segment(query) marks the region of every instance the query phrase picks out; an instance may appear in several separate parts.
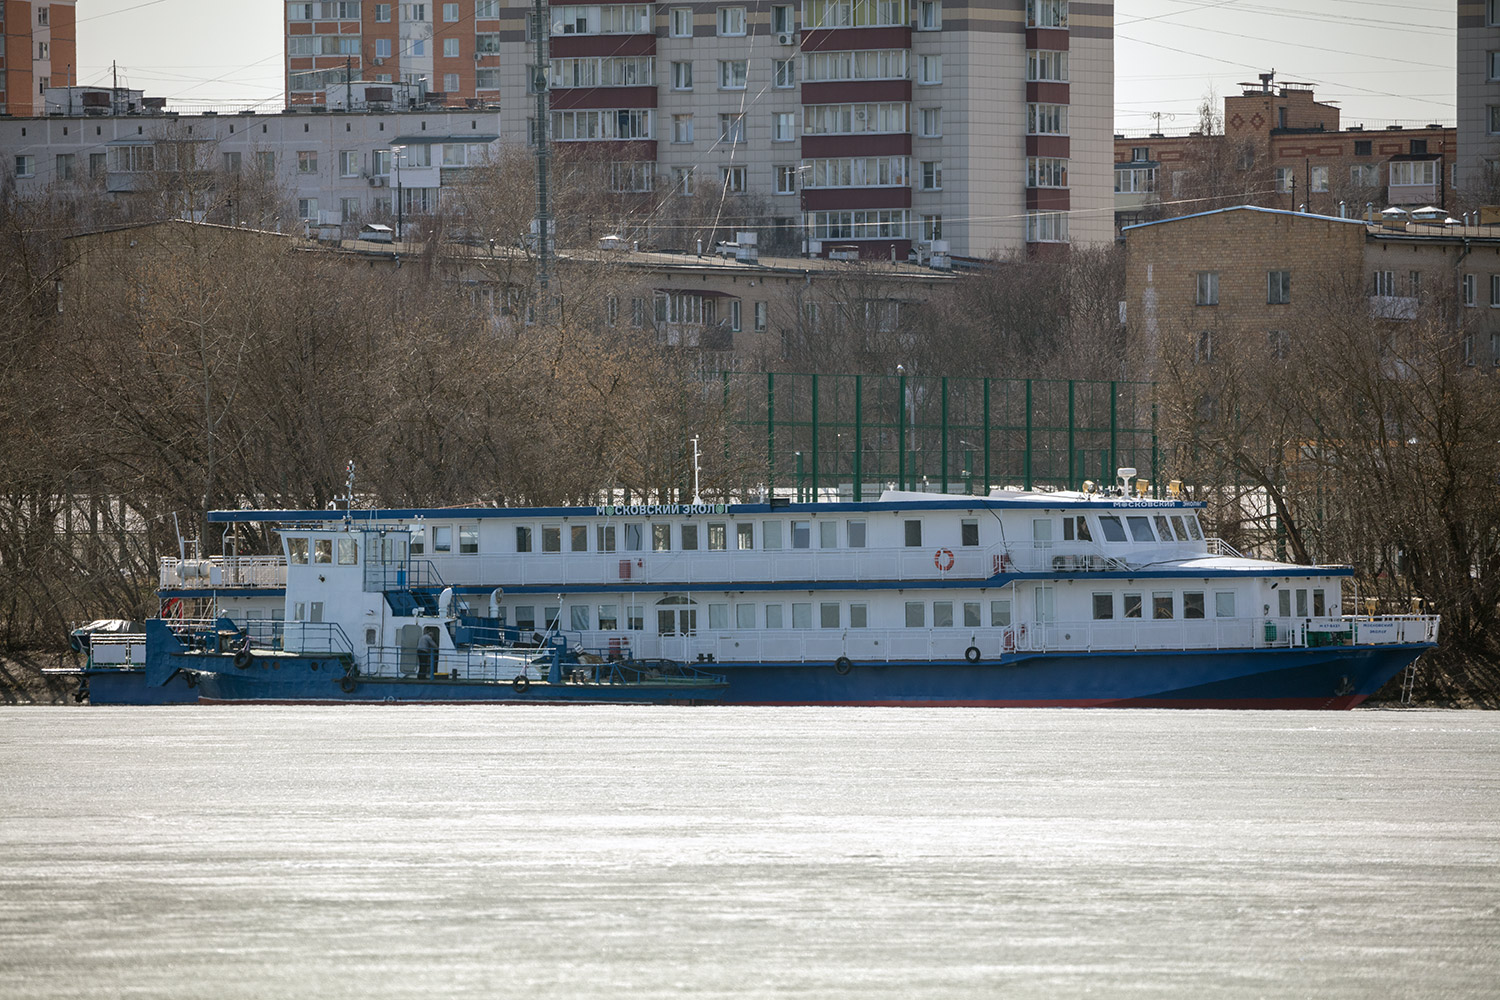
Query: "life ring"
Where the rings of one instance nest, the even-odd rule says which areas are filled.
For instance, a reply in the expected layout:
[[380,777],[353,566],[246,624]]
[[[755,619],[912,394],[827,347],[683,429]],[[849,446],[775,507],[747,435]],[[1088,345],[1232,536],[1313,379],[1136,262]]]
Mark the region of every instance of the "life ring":
[[233,659],[234,665],[237,669],[244,670],[249,668],[253,663],[253,657],[248,647],[242,647],[235,652]]
[[946,572],[952,569],[955,563],[955,556],[952,550],[945,548],[941,548],[935,551],[934,560],[935,565],[939,571]]
[[178,618],[182,618],[183,601],[179,598],[171,598],[162,602],[158,617],[165,619]]
[[837,673],[841,675],[847,675],[852,669],[853,663],[848,657],[842,656],[835,660],[834,667]]
[[512,683],[514,690],[518,693],[524,693],[530,688],[530,680],[528,676],[524,674],[518,674],[513,679]]
[[347,674],[341,678],[339,682],[341,690],[347,694],[353,693],[357,687],[357,680],[352,676]]
[[967,662],[972,663],[978,663],[981,658],[981,652],[977,646],[971,646],[966,649],[964,656]]

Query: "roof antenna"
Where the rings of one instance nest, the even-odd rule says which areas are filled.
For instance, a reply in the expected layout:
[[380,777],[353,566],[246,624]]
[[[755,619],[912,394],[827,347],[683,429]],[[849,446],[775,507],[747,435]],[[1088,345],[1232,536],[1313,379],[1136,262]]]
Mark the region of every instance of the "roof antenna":
[[694,505],[698,505],[702,503],[699,487],[700,468],[699,459],[699,436],[695,435],[692,439],[693,449],[693,468],[694,478],[693,501]]
[[351,459],[347,464],[346,496],[340,497],[335,497],[334,501],[344,500],[346,504],[346,510],[344,522],[347,531],[352,525],[352,506],[354,498],[355,470],[355,462]]

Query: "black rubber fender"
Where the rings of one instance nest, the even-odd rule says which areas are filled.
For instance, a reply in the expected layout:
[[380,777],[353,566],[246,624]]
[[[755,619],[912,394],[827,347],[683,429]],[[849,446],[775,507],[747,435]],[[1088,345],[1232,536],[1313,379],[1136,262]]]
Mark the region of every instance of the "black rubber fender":
[[965,658],[968,663],[978,663],[981,658],[981,652],[977,646],[969,646],[965,652]]
[[243,647],[235,652],[233,660],[235,668],[242,670],[248,669],[254,662],[253,656],[248,648]]
[[524,674],[519,674],[513,678],[512,685],[514,690],[518,693],[525,693],[530,688],[530,678]]
[[340,679],[339,684],[342,691],[347,694],[353,693],[357,687],[357,681],[354,676],[347,674]]
[[847,675],[852,670],[853,664],[851,660],[845,656],[840,656],[834,663],[834,667],[837,673],[841,675]]

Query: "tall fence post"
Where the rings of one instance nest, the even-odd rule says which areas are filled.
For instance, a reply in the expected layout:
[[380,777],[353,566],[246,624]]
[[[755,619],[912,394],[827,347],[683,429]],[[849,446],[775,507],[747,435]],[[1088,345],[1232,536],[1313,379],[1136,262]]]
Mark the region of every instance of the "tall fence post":
[[943,376],[941,380],[941,443],[940,456],[942,465],[940,489],[942,493],[948,493],[949,447],[949,380],[947,376]]
[[812,500],[816,502],[818,498],[819,478],[819,377],[816,373],[811,378],[811,429],[812,433],[811,450],[812,469],[811,474]]
[[862,467],[863,433],[862,375],[855,374],[855,440],[853,465],[852,499],[858,503],[862,498]]
[[896,444],[898,455],[898,478],[897,487],[903,491],[906,487],[906,377],[904,372],[898,375],[898,396],[897,400],[898,416],[897,426],[898,430]]
[[1033,417],[1032,413],[1033,395],[1033,380],[1029,378],[1025,380],[1025,450],[1023,460],[1023,478],[1024,488],[1029,491],[1033,488],[1033,465],[1032,461],[1033,441]]
[[775,400],[774,373],[767,372],[767,484],[768,496],[774,496],[775,462],[774,456],[775,450]]
[[984,495],[988,495],[991,488],[991,379],[987,377],[983,379],[983,437],[984,459],[983,484]]

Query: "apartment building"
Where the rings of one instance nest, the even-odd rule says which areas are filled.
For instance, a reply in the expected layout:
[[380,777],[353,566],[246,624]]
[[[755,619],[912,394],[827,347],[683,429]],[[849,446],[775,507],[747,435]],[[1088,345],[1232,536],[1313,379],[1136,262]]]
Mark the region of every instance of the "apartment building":
[[1490,227],[1419,223],[1393,211],[1379,223],[1248,206],[1241,206],[1131,226],[1125,229],[1127,333],[1134,343],[1148,349],[1190,351],[1195,362],[1209,363],[1225,343],[1260,345],[1273,352],[1298,337],[1317,337],[1330,309],[1348,307],[1343,297],[1357,293],[1372,322],[1411,323],[1427,308],[1451,308],[1465,364],[1487,370],[1500,369],[1500,235]]
[[1456,130],[1435,124],[1418,127],[1391,125],[1375,128],[1342,125],[1338,106],[1318,101],[1308,85],[1275,82],[1270,73],[1261,74],[1261,84],[1224,98],[1221,134],[1114,136],[1114,183],[1116,222],[1122,227],[1159,217],[1192,214],[1233,204],[1247,204],[1326,215],[1364,216],[1391,206],[1451,208],[1458,204],[1455,190]]
[[[126,203],[156,198],[158,210],[192,218],[211,217],[269,227],[294,228],[297,221],[325,225],[354,224],[364,220],[422,216],[435,210],[444,196],[498,149],[501,119],[497,110],[424,108],[416,111],[311,112],[180,115],[159,110],[159,101],[105,88],[50,89],[45,99],[53,112],[45,117],[0,119],[0,146],[9,154],[0,167],[0,183],[13,186],[18,196],[64,198],[71,192],[92,188]],[[247,216],[251,190],[260,196],[255,216]]]
[[66,87],[76,82],[77,61],[75,0],[0,0],[0,105],[0,115],[44,115],[44,94],[49,87]]
[[1463,188],[1476,190],[1487,204],[1495,203],[1500,192],[1500,3],[1495,0],[1459,0],[1457,7],[1456,57],[1457,143],[1458,182]]
[[1109,162],[1113,95],[1113,3],[1012,0],[1000,5],[957,0],[801,0],[801,4],[765,2],[549,5],[550,67],[536,74],[529,2],[502,0],[387,4],[346,0],[287,3],[287,103],[335,106],[360,77],[390,86],[397,106],[426,102],[503,107],[504,142],[534,142],[536,87],[547,88],[550,111],[546,126],[559,154],[607,161],[610,186],[655,200],[707,191],[764,198],[773,226],[801,231],[811,253],[854,245],[864,256],[905,256],[919,243],[971,257],[1022,250],[1041,257],[1112,238]]

